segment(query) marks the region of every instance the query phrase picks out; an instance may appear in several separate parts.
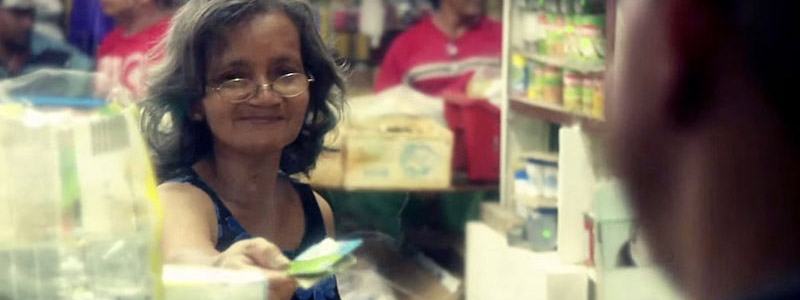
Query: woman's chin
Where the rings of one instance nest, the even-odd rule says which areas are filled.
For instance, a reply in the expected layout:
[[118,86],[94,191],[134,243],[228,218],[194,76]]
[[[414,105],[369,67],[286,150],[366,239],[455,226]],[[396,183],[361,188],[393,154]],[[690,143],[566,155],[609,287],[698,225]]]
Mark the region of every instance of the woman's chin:
[[285,147],[290,143],[288,142],[284,143],[279,141],[264,141],[250,140],[248,141],[243,141],[239,143],[232,147],[238,152],[256,155],[259,155],[275,153],[281,153]]

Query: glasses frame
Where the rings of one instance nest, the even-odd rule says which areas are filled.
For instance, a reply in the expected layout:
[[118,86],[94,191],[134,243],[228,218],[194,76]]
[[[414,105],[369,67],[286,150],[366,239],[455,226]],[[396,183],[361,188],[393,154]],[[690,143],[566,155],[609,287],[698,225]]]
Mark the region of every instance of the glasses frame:
[[[233,99],[224,96],[221,92],[223,85],[230,82],[238,82],[249,81],[255,83],[253,80],[244,78],[238,78],[227,80],[214,87],[210,87],[209,90],[215,91],[221,98],[227,98],[226,100],[234,104],[246,102],[258,95],[263,90],[272,92],[284,98],[291,98],[299,96],[308,91],[308,87],[315,81],[315,78],[309,74],[306,74],[295,72],[282,75],[273,81],[262,84],[255,84],[255,89],[254,93],[247,97],[243,97],[242,99]],[[308,84],[305,89],[295,94],[285,95],[273,89],[274,82],[290,76],[295,76],[297,75],[302,75],[307,77]]]

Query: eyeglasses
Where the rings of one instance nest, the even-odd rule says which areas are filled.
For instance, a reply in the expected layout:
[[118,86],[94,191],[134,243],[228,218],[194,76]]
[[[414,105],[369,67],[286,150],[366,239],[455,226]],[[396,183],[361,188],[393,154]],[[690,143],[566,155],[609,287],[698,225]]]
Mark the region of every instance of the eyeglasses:
[[279,77],[270,83],[263,84],[259,84],[252,80],[243,78],[238,78],[225,81],[218,86],[210,89],[215,91],[223,98],[234,103],[239,103],[247,101],[254,97],[259,93],[261,88],[274,92],[279,95],[286,98],[290,98],[298,96],[306,92],[311,82],[313,82],[314,78],[301,73],[289,73]]

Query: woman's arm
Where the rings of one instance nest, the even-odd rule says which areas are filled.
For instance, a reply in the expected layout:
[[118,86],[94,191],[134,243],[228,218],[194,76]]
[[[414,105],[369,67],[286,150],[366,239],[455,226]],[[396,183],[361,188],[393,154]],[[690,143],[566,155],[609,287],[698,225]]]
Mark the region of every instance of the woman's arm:
[[218,238],[216,214],[211,199],[201,190],[189,184],[177,183],[167,183],[159,186],[159,194],[164,204],[165,212],[162,248],[165,263],[208,265],[231,269],[247,269],[261,271],[269,282],[270,295],[271,299],[290,299],[297,288],[297,283],[283,272],[288,268],[290,261],[285,257],[277,246],[262,238],[249,239],[237,242],[223,252],[218,252],[214,246]]
[[162,245],[162,249],[165,263],[170,263],[214,265],[220,254],[214,247],[217,238],[216,214],[211,199],[201,190],[189,184],[181,183],[166,183],[159,186],[158,191],[164,206],[164,225]]

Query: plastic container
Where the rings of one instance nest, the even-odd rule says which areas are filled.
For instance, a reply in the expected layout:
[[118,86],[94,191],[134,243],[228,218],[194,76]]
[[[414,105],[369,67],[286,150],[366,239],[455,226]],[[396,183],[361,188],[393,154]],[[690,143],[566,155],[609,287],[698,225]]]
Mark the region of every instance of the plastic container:
[[[135,108],[124,110],[108,108],[90,109],[99,103],[82,95],[57,88],[74,79],[82,83],[89,76],[66,72],[58,76],[44,71],[0,82],[0,299],[48,300],[53,299],[122,299],[129,300],[162,299],[160,275],[161,263],[158,241],[162,215],[148,153],[140,132],[138,112]],[[47,95],[46,91],[60,91],[60,94]],[[48,107],[35,107],[30,103],[44,104]]]
[[3,142],[0,152],[0,283],[0,299],[64,299],[158,299],[160,263],[157,240],[160,210],[146,149],[140,138],[138,123],[131,114],[96,115],[76,117],[68,113],[53,112],[43,113],[15,104],[0,104],[0,138]]
[[453,165],[456,170],[465,170],[470,181],[498,181],[500,173],[500,110],[485,100],[468,99],[452,95],[445,95],[446,102],[445,111],[445,116],[455,138],[454,158]]
[[512,54],[511,61],[511,71],[510,82],[511,94],[517,96],[524,95],[528,92],[529,73],[528,62],[525,57],[517,54]]

